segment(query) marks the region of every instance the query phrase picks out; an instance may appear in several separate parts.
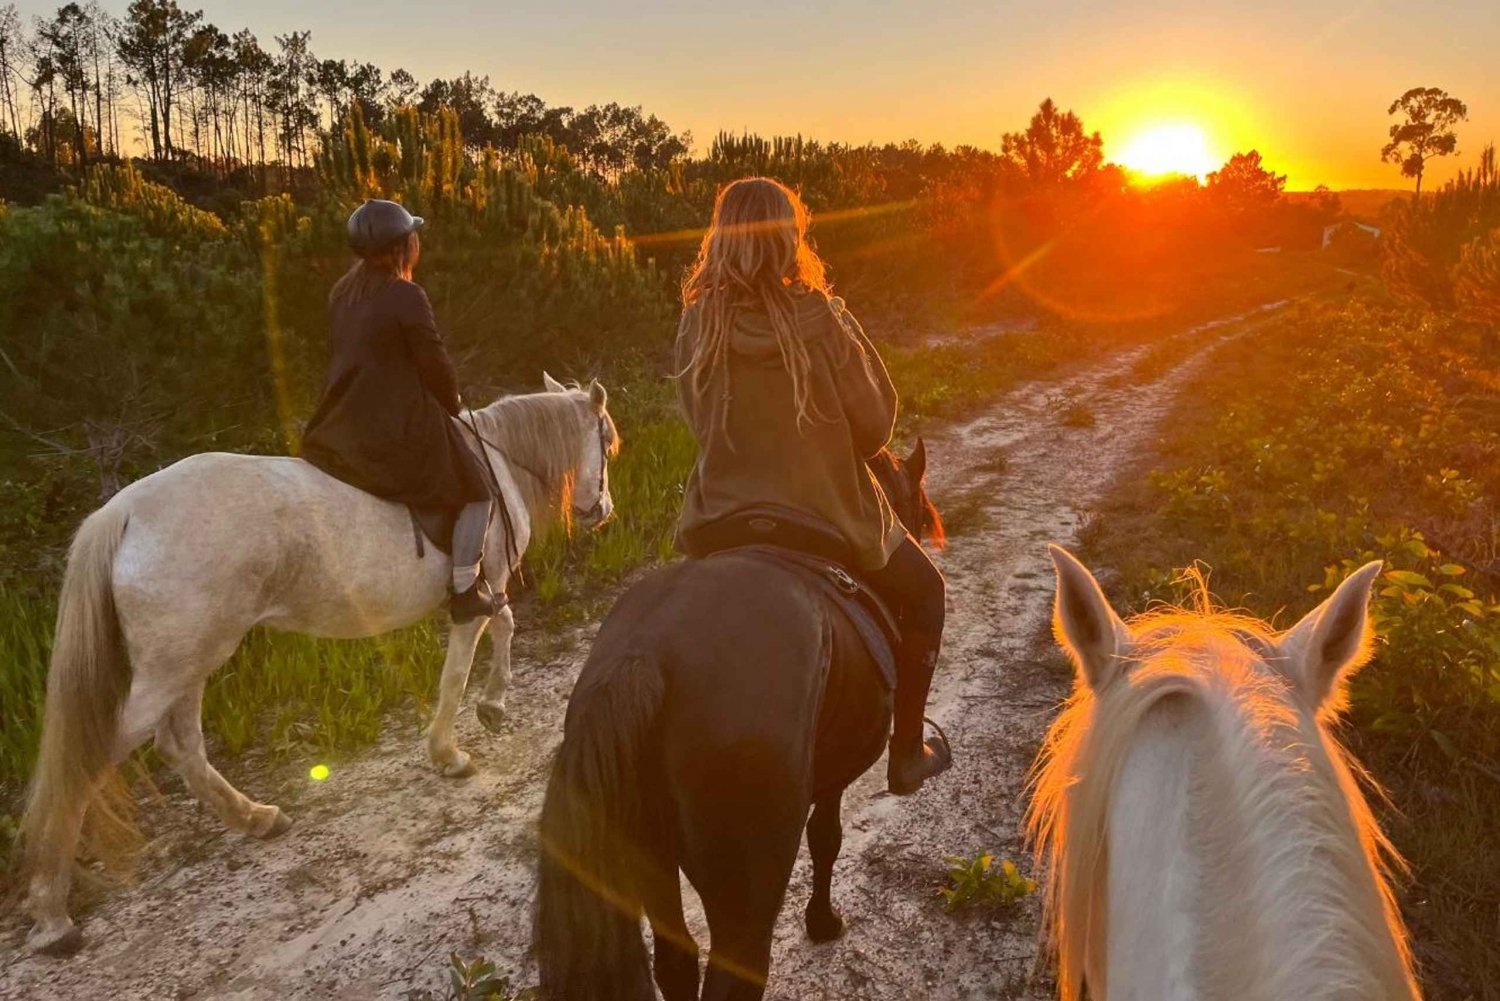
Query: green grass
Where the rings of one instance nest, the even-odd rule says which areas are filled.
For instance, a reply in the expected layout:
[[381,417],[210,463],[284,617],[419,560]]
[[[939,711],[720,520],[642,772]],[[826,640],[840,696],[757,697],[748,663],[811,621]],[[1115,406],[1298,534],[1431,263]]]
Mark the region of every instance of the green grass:
[[1128,478],[1085,537],[1088,558],[1120,571],[1132,610],[1177,597],[1175,568],[1203,559],[1212,569],[1213,590],[1225,601],[1286,626],[1321,600],[1354,566],[1376,557],[1388,563],[1373,606],[1380,638],[1376,660],[1353,678],[1347,741],[1389,792],[1394,808],[1381,819],[1413,867],[1403,898],[1431,999],[1500,999],[1500,777],[1500,542],[1494,532],[1500,516],[1500,379],[1493,343],[1451,319],[1357,301],[1296,306],[1217,354],[1163,423],[1167,437],[1155,468]]
[[621,451],[610,465],[610,488],[615,514],[610,522],[595,532],[577,534],[571,539],[560,529],[535,542],[526,558],[526,576],[546,615],[554,622],[578,618],[593,611],[589,598],[639,566],[671,558],[682,486],[696,456],[696,445],[689,430],[677,416],[674,385],[667,379],[638,375],[611,392],[611,410],[621,434]]
[[5,722],[0,728],[0,790],[8,783],[17,784],[29,773],[34,760],[40,720],[39,715],[45,690],[46,666],[50,651],[54,610],[52,602],[29,597],[0,587],[0,719]]
[[[438,630],[428,622],[395,633],[362,641],[331,641],[258,630],[252,633],[207,685],[202,716],[215,753],[236,756],[248,751],[262,752],[279,761],[298,756],[330,760],[373,742],[392,719],[410,722],[414,731],[425,719],[443,657]],[[0,803],[18,812],[21,787],[35,762],[55,608],[53,600],[0,589],[0,731]],[[13,834],[13,814],[0,804],[0,850]]]

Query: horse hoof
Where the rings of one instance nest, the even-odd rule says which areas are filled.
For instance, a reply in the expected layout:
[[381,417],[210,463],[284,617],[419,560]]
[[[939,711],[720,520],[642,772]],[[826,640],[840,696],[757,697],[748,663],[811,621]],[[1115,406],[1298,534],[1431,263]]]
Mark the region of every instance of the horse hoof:
[[447,778],[466,778],[472,776],[476,770],[469,755],[465,752],[459,751],[454,756],[450,762],[441,768],[441,774]]
[[806,913],[806,929],[810,940],[816,943],[831,942],[841,937],[845,930],[845,924],[838,912],[830,908],[821,914],[810,910]]
[[494,734],[504,733],[506,716],[503,704],[495,702],[480,702],[476,708],[477,718],[486,730]]
[[273,808],[275,812],[273,820],[264,833],[259,836],[264,840],[273,839],[283,834],[293,826],[293,819],[278,808]]
[[65,923],[51,926],[38,925],[31,930],[26,942],[27,951],[35,954],[58,957],[74,955],[82,947],[84,940],[81,932],[71,920],[65,919]]

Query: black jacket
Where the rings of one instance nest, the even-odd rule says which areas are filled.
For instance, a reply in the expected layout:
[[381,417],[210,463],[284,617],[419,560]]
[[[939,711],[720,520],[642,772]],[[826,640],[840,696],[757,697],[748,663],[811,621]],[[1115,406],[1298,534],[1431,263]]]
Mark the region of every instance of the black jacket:
[[332,332],[329,374],[321,400],[305,431],[301,455],[327,473],[377,496],[419,507],[451,507],[490,497],[487,476],[454,420],[460,409],[457,381],[424,290],[414,283],[398,280],[353,305],[341,303],[331,309]]

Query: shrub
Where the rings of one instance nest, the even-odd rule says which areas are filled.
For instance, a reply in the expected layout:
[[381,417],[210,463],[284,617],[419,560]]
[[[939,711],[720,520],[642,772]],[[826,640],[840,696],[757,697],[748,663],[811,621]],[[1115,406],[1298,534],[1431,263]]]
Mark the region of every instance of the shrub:
[[1008,859],[1001,860],[997,868],[993,854],[986,852],[971,858],[950,855],[945,860],[948,865],[948,885],[939,889],[949,912],[970,909],[1006,909],[1036,891],[1035,881],[1021,875],[1014,863]]

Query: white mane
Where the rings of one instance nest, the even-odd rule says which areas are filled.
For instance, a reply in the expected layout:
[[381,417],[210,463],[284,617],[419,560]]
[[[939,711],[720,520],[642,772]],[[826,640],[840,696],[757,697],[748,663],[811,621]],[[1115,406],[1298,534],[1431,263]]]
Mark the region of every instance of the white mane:
[[1143,978],[1164,998],[1209,1001],[1408,999],[1417,996],[1406,935],[1388,882],[1389,868],[1401,864],[1369,809],[1359,784],[1364,775],[1326,728],[1333,710],[1304,700],[1278,649],[1280,638],[1259,622],[1211,610],[1159,612],[1120,625],[1127,635],[1115,672],[1103,681],[1083,681],[1049,734],[1034,773],[1034,797],[1028,821],[1047,880],[1047,910],[1063,1001],[1080,998],[1085,978],[1094,1001],[1107,998],[1107,971],[1138,989]]

